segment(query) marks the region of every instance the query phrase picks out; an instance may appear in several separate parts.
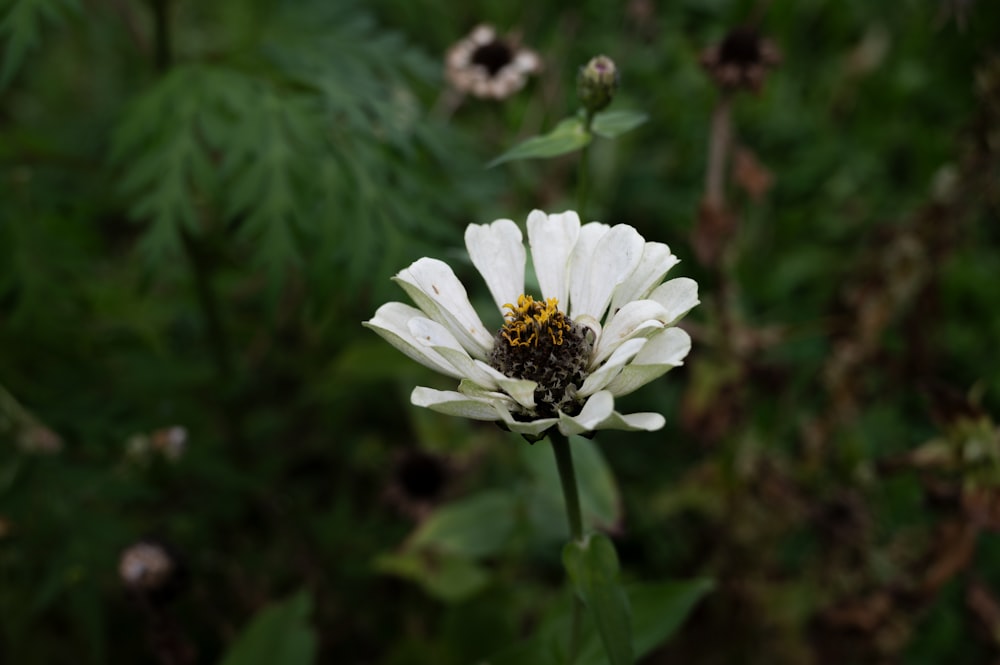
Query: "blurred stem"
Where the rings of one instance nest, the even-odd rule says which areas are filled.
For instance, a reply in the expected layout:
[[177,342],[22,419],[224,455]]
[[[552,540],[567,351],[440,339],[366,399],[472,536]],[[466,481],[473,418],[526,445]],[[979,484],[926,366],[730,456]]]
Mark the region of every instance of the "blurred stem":
[[[217,370],[221,378],[226,379],[231,375],[233,365],[228,340],[221,320],[218,299],[213,285],[210,254],[200,239],[188,229],[182,227],[181,232],[184,248],[192,267],[197,298],[207,330],[208,341]],[[172,0],[149,0],[153,15],[154,29],[154,64],[158,73],[164,74],[171,68],[173,57],[169,16]]]
[[186,253],[191,263],[195,282],[195,286],[199,307],[206,322],[208,339],[219,376],[227,379],[231,374],[233,365],[227,336],[219,314],[218,299],[212,283],[210,258],[195,236],[186,229],[182,229],[182,237]]
[[731,137],[731,96],[724,92],[713,110],[705,188],[706,193],[705,201],[713,210],[720,211],[725,208],[725,172]]
[[[732,94],[723,90],[713,111],[708,151],[704,203],[710,215],[715,215],[730,219],[725,196],[726,168],[732,140]],[[723,246],[715,266],[718,274],[717,297],[717,307],[722,338],[728,342],[728,348],[732,350],[733,331],[734,325],[731,304],[734,298],[734,286],[730,277],[734,255]]]
[[[585,209],[589,192],[589,150],[590,142],[582,148],[579,166],[578,186],[577,199],[577,212],[581,219],[586,220]],[[592,125],[594,113],[587,109],[584,124],[584,130],[587,135],[592,138]]]
[[170,0],[151,0],[154,22],[154,60],[157,71],[162,73],[168,70],[172,62],[172,52],[169,16]]
[[[571,450],[568,438],[555,430],[550,436],[562,487],[571,537],[575,542],[583,542],[583,535],[582,516],[576,479]],[[567,663],[571,665],[575,662],[579,648],[580,629],[583,609],[582,601],[574,591],[573,595],[574,601]]]

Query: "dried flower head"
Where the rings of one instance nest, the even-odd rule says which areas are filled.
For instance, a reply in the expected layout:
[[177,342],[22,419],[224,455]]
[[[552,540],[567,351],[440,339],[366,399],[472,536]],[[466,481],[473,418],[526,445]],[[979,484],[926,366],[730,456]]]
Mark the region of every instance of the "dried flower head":
[[119,575],[123,584],[128,590],[140,595],[154,597],[165,594],[177,583],[179,565],[175,556],[164,544],[149,540],[144,540],[129,546],[122,552],[119,563]]
[[479,25],[467,36],[450,48],[446,56],[446,75],[453,88],[476,97],[501,100],[508,97],[524,87],[528,77],[541,70],[541,60],[536,53],[520,45],[514,36],[500,37],[491,25]]
[[761,37],[755,29],[747,27],[739,27],[728,33],[722,42],[703,51],[700,57],[700,63],[721,89],[728,91],[744,89],[759,93],[768,71],[781,62],[781,52],[770,40]]
[[172,463],[178,462],[183,456],[187,446],[188,438],[188,433],[185,427],[177,425],[156,430],[149,433],[138,433],[131,436],[126,443],[125,453],[128,460],[140,466],[144,467],[154,462],[156,458],[160,457]]
[[47,455],[59,453],[62,449],[63,445],[61,437],[49,427],[36,423],[30,423],[20,433],[18,439],[20,449],[26,453]]
[[163,457],[172,462],[178,461],[183,455],[187,445],[188,437],[188,433],[186,428],[182,426],[173,426],[154,431],[150,434],[150,438],[152,449],[163,455]]

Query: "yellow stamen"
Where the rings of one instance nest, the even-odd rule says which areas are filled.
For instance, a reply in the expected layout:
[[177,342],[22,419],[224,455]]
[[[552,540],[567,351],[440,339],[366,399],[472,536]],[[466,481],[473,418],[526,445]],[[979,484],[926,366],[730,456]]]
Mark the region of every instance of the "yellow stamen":
[[565,316],[557,309],[558,299],[550,298],[544,302],[535,300],[530,296],[522,294],[518,298],[517,305],[509,303],[504,304],[504,309],[509,311],[504,315],[506,320],[501,331],[502,335],[511,346],[537,346],[542,335],[548,333],[553,345],[563,345],[563,333],[567,328]]

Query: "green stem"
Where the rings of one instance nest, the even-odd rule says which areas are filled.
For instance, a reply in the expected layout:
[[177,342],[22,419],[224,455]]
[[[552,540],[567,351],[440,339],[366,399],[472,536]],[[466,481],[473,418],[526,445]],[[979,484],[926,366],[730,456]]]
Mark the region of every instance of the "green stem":
[[[579,166],[578,186],[577,199],[577,212],[581,218],[585,221],[585,209],[589,192],[589,143],[582,148]],[[590,111],[586,111],[584,130],[588,136],[592,136],[592,125],[594,113]]]
[[550,436],[553,449],[555,456],[565,501],[568,521],[572,539],[581,542],[583,538],[582,517],[571,449],[567,437],[557,432],[553,432]]
[[218,374],[224,380],[228,379],[232,373],[233,364],[227,336],[219,312],[218,299],[212,282],[210,259],[196,237],[186,229],[182,229],[181,233],[185,250],[192,267],[198,303],[207,327],[206,333]]
[[169,0],[151,0],[154,17],[154,60],[156,68],[161,73],[165,72],[170,68],[172,61],[172,52],[169,17]]
[[[578,542],[583,542],[583,523],[575,472],[568,438],[557,432],[553,432],[550,436],[559,474],[564,497],[571,538]],[[579,596],[574,593],[574,601],[567,663],[571,665],[575,662],[579,649],[583,605]]]
[[[198,303],[206,324],[208,341],[211,348],[218,374],[224,379],[228,378],[232,372],[233,364],[227,337],[219,313],[218,299],[213,286],[211,264],[204,245],[191,230],[182,227],[181,232],[184,248],[192,267]],[[171,38],[170,12],[172,0],[149,0],[153,15],[154,33],[154,66],[160,74],[166,73],[172,65],[173,53]]]

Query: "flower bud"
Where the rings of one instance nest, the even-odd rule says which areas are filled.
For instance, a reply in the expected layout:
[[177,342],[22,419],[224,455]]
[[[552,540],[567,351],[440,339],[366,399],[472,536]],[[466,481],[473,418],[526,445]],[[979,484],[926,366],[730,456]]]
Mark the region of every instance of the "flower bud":
[[586,110],[590,113],[595,113],[607,107],[611,102],[617,89],[619,80],[619,74],[614,62],[606,56],[601,55],[591,59],[586,66],[580,68],[577,83],[578,96]]

